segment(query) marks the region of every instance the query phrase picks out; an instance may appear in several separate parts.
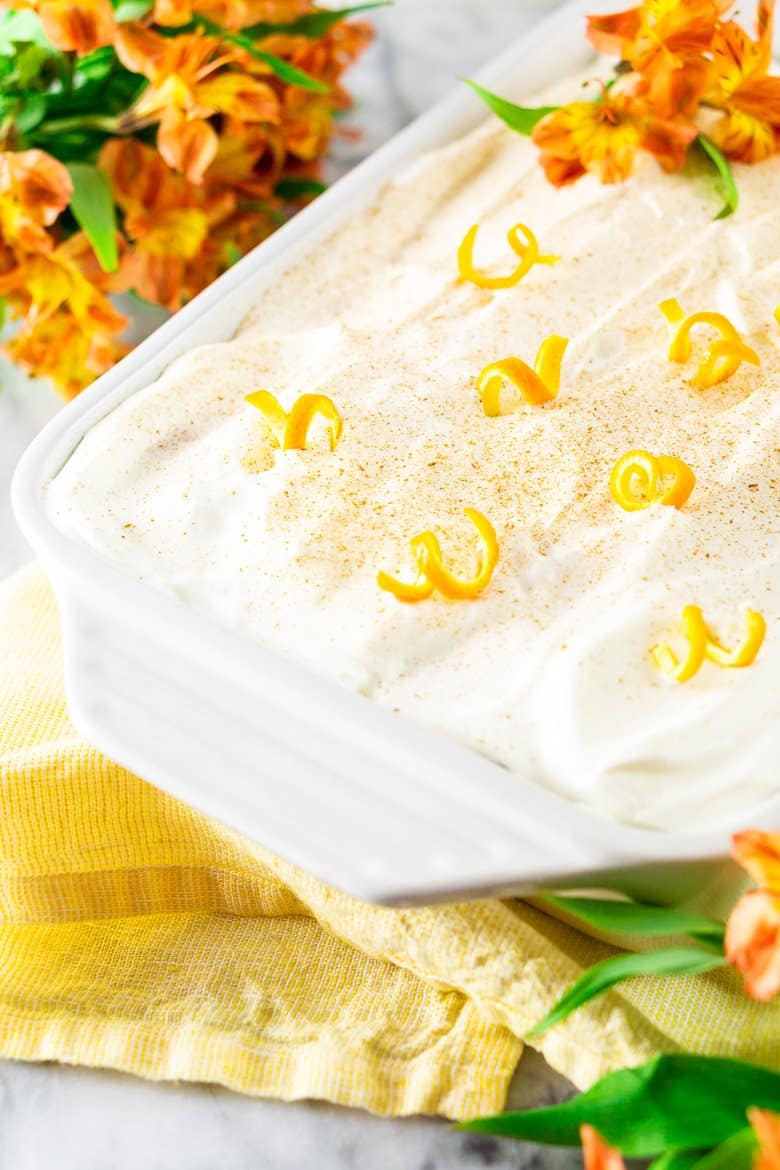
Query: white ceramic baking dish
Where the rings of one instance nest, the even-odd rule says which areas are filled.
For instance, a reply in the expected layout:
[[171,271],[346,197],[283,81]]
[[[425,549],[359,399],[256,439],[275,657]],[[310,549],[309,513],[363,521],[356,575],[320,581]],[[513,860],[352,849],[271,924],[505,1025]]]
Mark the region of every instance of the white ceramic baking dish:
[[[716,831],[667,834],[620,826],[534,785],[449,739],[442,738],[227,631],[119,570],[98,554],[61,534],[46,516],[45,489],[89,428],[135,391],[151,383],[172,360],[197,345],[228,339],[260,288],[283,281],[283,271],[375,194],[384,182],[425,151],[458,137],[484,118],[484,106],[464,87],[389,143],[208,289],[55,418],[27,451],[17,471],[12,492],[18,521],[53,581],[62,612],[68,700],[74,721],[89,741],[142,776],[353,895],[386,903],[425,902],[468,895],[521,893],[552,885],[606,885],[671,902],[725,875],[730,833],[737,823]],[[586,64],[590,55],[583,34],[584,13],[615,4],[579,0],[555,13],[479,75],[484,84],[516,99]],[[780,826],[780,800],[740,817],[740,823]]]

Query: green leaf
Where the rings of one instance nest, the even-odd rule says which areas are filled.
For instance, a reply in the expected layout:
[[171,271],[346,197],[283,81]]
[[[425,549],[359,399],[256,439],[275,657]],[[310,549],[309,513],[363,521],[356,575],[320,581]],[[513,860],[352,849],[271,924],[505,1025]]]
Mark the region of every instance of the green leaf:
[[313,92],[324,93],[330,92],[330,87],[276,55],[261,49],[255,44],[251,29],[240,32],[226,32],[218,25],[199,14],[195,23],[211,35],[221,36],[224,41],[237,45],[256,58],[264,62],[279,79],[296,86]]
[[298,178],[291,176],[280,179],[275,188],[275,194],[284,200],[293,200],[306,195],[320,195],[327,189],[327,185],[322,181],[312,178]]
[[622,954],[608,958],[592,966],[579,977],[564,994],[544,1019],[527,1033],[529,1038],[539,1037],[569,1016],[572,1012],[624,980],[641,976],[661,975],[666,977],[705,973],[727,963],[723,954],[717,954],[697,946],[679,946],[651,952]]
[[653,1160],[647,1170],[690,1170],[702,1158],[702,1150],[676,1150],[672,1149]]
[[758,1145],[755,1132],[751,1127],[747,1127],[728,1138],[708,1154],[699,1157],[693,1164],[694,1170],[752,1170],[754,1156]]
[[42,81],[41,74],[44,68],[50,61],[52,55],[51,50],[44,46],[34,43],[30,43],[18,48],[14,59],[16,70],[16,80],[19,86],[26,87],[36,84],[40,86]]
[[559,107],[522,107],[500,97],[484,88],[476,82],[466,79],[467,83],[498,117],[502,119],[511,129],[523,135],[529,136],[538,122],[547,115],[555,111]]
[[115,9],[114,13],[116,21],[120,23],[139,20],[146,16],[153,7],[153,0],[120,0],[115,5]]
[[712,141],[702,134],[695,140],[715,167],[719,177],[725,203],[716,217],[716,220],[728,217],[737,210],[739,203],[739,193],[729,161]]
[[390,6],[394,0],[374,0],[374,2],[363,3],[336,10],[331,10],[306,14],[292,21],[275,23],[271,22],[264,22],[248,27],[244,31],[254,39],[259,39],[277,34],[300,36],[316,39],[322,36],[335,24],[353,14],[378,8]]
[[72,163],[67,167],[73,183],[73,191],[70,208],[77,222],[89,238],[102,268],[107,272],[115,271],[118,265],[116,213],[109,183],[104,173],[91,164],[83,163]]
[[88,83],[93,83],[103,81],[119,63],[113,46],[106,45],[99,48],[77,60],[74,67],[74,86],[78,88]]
[[747,1109],[753,1106],[780,1111],[780,1074],[736,1060],[680,1054],[661,1055],[643,1066],[609,1073],[588,1091],[562,1104],[522,1113],[510,1113],[467,1123],[461,1128],[553,1145],[579,1146],[579,1128],[584,1122],[592,1125],[611,1143],[628,1156],[653,1157],[671,1149],[705,1149],[717,1145],[744,1129]]
[[6,313],[6,302],[5,298],[0,298],[0,332],[3,328],[5,323]]
[[330,86],[316,79],[309,74],[276,55],[258,48],[251,39],[239,33],[231,33],[226,35],[224,39],[240,46],[256,58],[267,64],[276,77],[287,83],[312,92],[323,93],[330,93]]
[[14,124],[19,133],[23,135],[29,132],[39,125],[46,115],[47,111],[47,104],[43,94],[31,93],[24,100],[18,112],[14,118]]
[[649,906],[631,902],[551,895],[544,895],[542,901],[557,909],[574,916],[601,931],[649,938],[676,935],[688,935],[722,947],[725,930],[724,924],[702,915],[661,907]]

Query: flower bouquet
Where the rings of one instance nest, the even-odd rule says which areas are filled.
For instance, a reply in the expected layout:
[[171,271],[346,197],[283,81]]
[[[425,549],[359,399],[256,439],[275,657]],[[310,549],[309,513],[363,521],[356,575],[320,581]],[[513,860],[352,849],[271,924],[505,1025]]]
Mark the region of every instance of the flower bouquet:
[[121,336],[128,322],[108,297],[124,291],[174,311],[273,231],[294,206],[322,190],[319,165],[339,113],[350,104],[340,78],[371,38],[367,24],[345,18],[373,3],[335,11],[317,9],[307,0],[62,0],[16,0],[0,19],[0,293],[3,309],[20,322],[4,349],[10,359],[32,375],[50,378],[60,392],[71,397],[109,367],[128,349]]

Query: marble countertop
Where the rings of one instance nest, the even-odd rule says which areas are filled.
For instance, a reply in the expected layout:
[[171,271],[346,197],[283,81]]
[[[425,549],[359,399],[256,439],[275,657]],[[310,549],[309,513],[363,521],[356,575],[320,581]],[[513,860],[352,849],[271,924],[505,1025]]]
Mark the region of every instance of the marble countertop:
[[[457,1170],[487,1166],[500,1170],[565,1170],[580,1164],[577,1151],[546,1150],[456,1132],[441,1122],[425,1119],[381,1120],[360,1112],[311,1103],[289,1104],[249,1099],[217,1087],[146,1083],[120,1074],[50,1065],[30,1065],[0,1061],[0,1170],[301,1170]],[[334,150],[333,173],[348,169],[468,74],[528,28],[551,4],[551,0],[438,0],[410,0],[375,15],[378,40],[350,77],[358,102],[351,122],[361,127],[361,138],[341,137]],[[9,487],[13,466],[26,445],[60,404],[45,384],[28,382],[5,365],[0,365],[0,574],[6,575],[30,556],[10,514]],[[509,1102],[514,1107],[548,1103],[570,1090],[530,1051],[521,1062]],[[149,329],[153,319],[137,323],[139,330]]]

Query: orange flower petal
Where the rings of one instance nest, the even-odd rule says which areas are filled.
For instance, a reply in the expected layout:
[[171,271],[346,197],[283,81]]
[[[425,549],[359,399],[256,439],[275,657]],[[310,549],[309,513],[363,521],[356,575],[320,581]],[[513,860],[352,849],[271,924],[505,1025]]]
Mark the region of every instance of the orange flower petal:
[[780,897],[763,890],[756,890],[745,895],[737,904],[732,912],[728,922],[725,945],[727,958],[744,976],[746,991],[751,998],[764,1002],[769,1001],[780,992]]
[[732,856],[751,876],[761,886],[780,891],[780,833],[771,833],[758,830],[748,830],[734,836],[732,840]]
[[156,24],[169,27],[181,26],[189,22],[192,17],[192,5],[191,0],[155,0],[153,12],[153,20]]
[[747,1112],[748,1119],[758,1139],[759,1145],[759,1150],[754,1160],[754,1170],[780,1170],[780,1117],[778,1113],[751,1107]]
[[157,150],[151,146],[131,137],[112,139],[105,143],[100,152],[98,163],[109,179],[115,201],[125,212],[136,207],[152,213],[172,203],[180,203],[183,198],[183,193]]
[[53,224],[68,204],[72,194],[72,182],[65,166],[43,151],[35,149],[21,152],[0,152],[0,235],[5,243],[19,246],[28,251],[49,251],[53,246],[53,240],[44,229]]
[[734,95],[734,99],[739,108],[748,114],[758,118],[762,118],[771,123],[776,131],[780,126],[780,76],[773,75],[755,78],[743,84]]
[[100,47],[112,43],[116,27],[110,0],[79,0],[75,3],[71,0],[43,0],[38,10],[43,29],[51,43],[61,50],[74,51],[81,55],[91,52]]
[[118,25],[115,32],[114,43],[117,54],[122,64],[132,72],[141,74],[156,83],[164,77],[170,70],[171,65],[172,41],[160,35],[139,22],[127,22]]
[[175,108],[166,111],[160,122],[157,139],[158,148],[164,160],[173,168],[182,172],[188,181],[196,185],[201,183],[210,164],[216,155],[218,147],[218,137],[216,131],[207,121],[200,119],[189,119]]
[[592,1126],[585,1124],[580,1127],[580,1136],[583,1150],[585,1170],[625,1170],[624,1161],[619,1151],[610,1146]]
[[49,378],[64,397],[71,398],[123,356],[129,347],[111,337],[95,332],[91,333],[68,311],[61,311],[42,320],[32,327],[24,329],[4,345],[4,350],[19,367],[35,376]]
[[[558,180],[570,181],[578,169],[595,171],[606,184],[616,183],[626,179],[633,169],[636,153],[641,143],[641,127],[636,118],[621,104],[606,94],[596,101],[576,101],[563,106],[538,122],[531,136],[541,151],[549,176],[554,175],[558,167]],[[553,165],[552,160],[560,160]],[[561,166],[567,162],[569,167]]]
[[780,145],[780,78],[766,76],[771,62],[773,1],[759,5],[758,36],[755,40],[735,21],[723,22],[716,31],[711,46],[710,82],[705,98],[708,104],[725,111],[710,131],[711,137],[729,157],[748,163],[760,162],[771,156]]
[[204,113],[223,113],[246,123],[259,122],[279,123],[280,118],[279,100],[269,85],[239,72],[224,72],[196,86],[196,98]]
[[125,220],[125,230],[136,241],[139,250],[153,255],[191,261],[198,253],[208,234],[209,220],[204,210],[197,207],[163,209],[155,214],[129,213]]
[[576,181],[588,172],[580,160],[561,158],[542,150],[539,160],[549,182],[555,186],[560,187],[568,185]]
[[[697,127],[691,123],[678,120],[659,118],[645,120],[641,146],[654,156],[665,171],[672,172],[680,170],[685,163],[688,150],[698,133]],[[686,71],[686,75],[690,78],[690,71]]]
[[587,38],[597,51],[606,55],[618,55],[623,57],[627,49],[634,41],[640,31],[642,11],[638,6],[624,11],[605,15],[592,15],[587,17]]
[[714,124],[710,130],[710,137],[717,147],[728,157],[736,161],[752,164],[764,162],[776,152],[778,140],[778,130],[767,121],[752,116],[740,109],[733,108],[722,115]]

